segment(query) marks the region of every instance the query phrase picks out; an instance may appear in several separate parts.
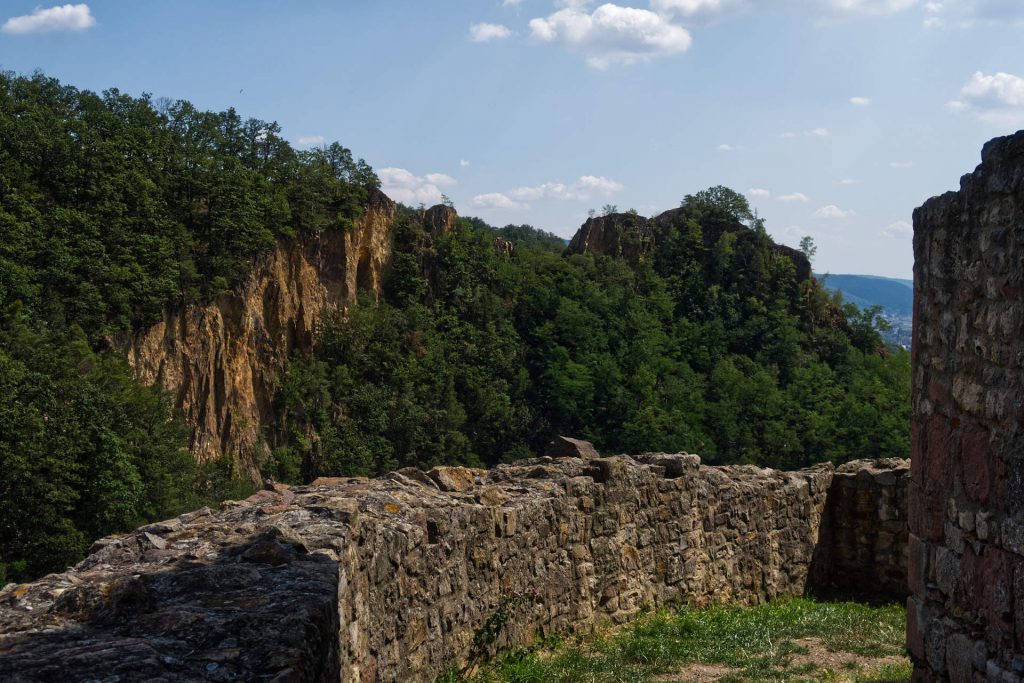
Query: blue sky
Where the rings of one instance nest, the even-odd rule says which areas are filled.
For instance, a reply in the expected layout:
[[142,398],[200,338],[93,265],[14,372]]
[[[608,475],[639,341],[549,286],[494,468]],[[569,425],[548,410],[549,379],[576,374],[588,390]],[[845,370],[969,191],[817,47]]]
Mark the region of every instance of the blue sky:
[[494,224],[529,223],[568,238],[591,210],[610,204],[650,215],[675,206],[684,195],[720,183],[747,194],[776,240],[794,245],[806,234],[818,242],[816,270],[910,277],[911,270],[910,212],[926,198],[957,187],[959,175],[974,169],[984,141],[1024,126],[1024,1],[1003,0],[619,0],[615,3],[539,0],[217,2],[184,0],[99,0],[69,5],[3,0],[0,11],[0,67],[25,74],[37,69],[78,87],[186,99],[204,108],[235,107],[243,114],[281,123],[284,135],[300,147],[338,140],[377,168],[391,197],[410,203],[433,203],[445,192],[463,215],[477,215]]

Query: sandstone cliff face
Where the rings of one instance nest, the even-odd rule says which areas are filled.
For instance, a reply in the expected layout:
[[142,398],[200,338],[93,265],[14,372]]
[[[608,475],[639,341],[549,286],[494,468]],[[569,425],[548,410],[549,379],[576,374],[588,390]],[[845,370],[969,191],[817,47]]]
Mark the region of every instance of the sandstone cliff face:
[[175,393],[177,405],[191,430],[190,448],[200,462],[226,454],[234,455],[243,473],[256,480],[259,476],[258,461],[266,448],[259,428],[273,419],[274,382],[294,349],[310,350],[317,321],[325,311],[351,306],[359,289],[367,289],[378,295],[390,258],[396,205],[385,196],[377,192],[351,230],[336,230],[291,241],[279,241],[272,253],[260,259],[245,282],[209,303],[165,311],[163,321],[122,342],[135,375],[144,383],[158,383]]

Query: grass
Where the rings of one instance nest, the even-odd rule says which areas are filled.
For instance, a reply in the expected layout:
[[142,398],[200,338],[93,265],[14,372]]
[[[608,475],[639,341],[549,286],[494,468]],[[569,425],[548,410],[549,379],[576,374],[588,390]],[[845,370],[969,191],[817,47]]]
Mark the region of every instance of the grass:
[[[834,603],[800,599],[789,599],[755,607],[719,606],[695,611],[659,612],[645,615],[629,626],[610,634],[546,644],[504,655],[467,678],[453,671],[437,680],[446,683],[648,683],[654,681],[687,681],[686,668],[695,664],[722,667],[721,683],[815,683],[826,681],[861,683],[902,683],[910,680],[910,665],[904,656],[905,611],[901,606],[873,607],[850,602]],[[814,653],[808,650],[806,638],[816,638]],[[831,653],[850,653],[844,657],[827,656]]]

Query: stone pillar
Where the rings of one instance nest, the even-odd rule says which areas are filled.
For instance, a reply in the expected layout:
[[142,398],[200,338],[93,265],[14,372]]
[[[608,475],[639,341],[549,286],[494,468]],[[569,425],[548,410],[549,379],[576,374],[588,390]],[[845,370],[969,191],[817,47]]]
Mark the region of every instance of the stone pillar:
[[1020,682],[1024,667],[1024,432],[1024,329],[1024,131],[1012,136],[993,140],[984,147],[981,166],[961,180],[961,189],[930,200],[914,212],[915,300],[911,483],[908,490],[909,548],[908,646],[915,662],[915,681],[979,681]]

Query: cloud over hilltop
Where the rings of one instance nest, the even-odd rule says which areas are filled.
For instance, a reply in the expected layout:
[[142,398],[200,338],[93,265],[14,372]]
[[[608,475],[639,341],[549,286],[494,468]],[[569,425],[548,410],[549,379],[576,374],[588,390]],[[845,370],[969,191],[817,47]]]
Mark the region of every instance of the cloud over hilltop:
[[12,17],[6,20],[0,28],[3,33],[19,35],[60,31],[80,31],[94,26],[96,22],[87,3],[68,4],[46,8],[37,8],[31,14]]

